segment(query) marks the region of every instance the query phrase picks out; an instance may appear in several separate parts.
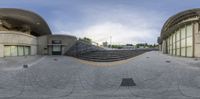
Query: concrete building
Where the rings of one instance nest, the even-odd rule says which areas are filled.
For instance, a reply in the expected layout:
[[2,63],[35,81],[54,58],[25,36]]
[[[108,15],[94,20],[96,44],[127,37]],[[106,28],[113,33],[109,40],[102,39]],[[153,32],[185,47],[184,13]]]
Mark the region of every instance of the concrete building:
[[77,40],[76,37],[67,35],[46,35],[38,37],[38,54],[46,55],[44,54],[53,55],[64,55],[69,49],[70,48],[75,44]]
[[161,51],[166,54],[171,54],[169,55],[188,57],[200,57],[200,26],[199,21],[200,23],[200,9],[190,9],[192,10],[187,10],[179,13],[169,18],[164,25],[161,31],[161,35],[158,39],[159,46]]
[[37,14],[30,11],[20,9],[6,8],[1,8],[0,11],[0,57],[12,56],[16,56],[37,55],[37,54],[42,55],[46,54],[53,55],[62,55],[76,42],[77,38],[72,36],[66,35],[52,35],[51,31],[48,25],[43,18],[38,15]]

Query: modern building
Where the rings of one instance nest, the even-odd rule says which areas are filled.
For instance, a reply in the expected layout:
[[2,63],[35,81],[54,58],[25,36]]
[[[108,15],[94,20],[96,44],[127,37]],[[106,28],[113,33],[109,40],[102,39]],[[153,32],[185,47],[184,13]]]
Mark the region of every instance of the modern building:
[[191,57],[200,57],[200,17],[200,9],[190,9],[192,10],[187,10],[179,13],[169,18],[164,25],[161,31],[161,34],[159,38],[158,37],[158,41],[160,49],[163,53],[172,55],[176,56]]
[[103,42],[102,45],[104,47],[108,47],[108,42],[106,41],[107,42]]
[[52,35],[52,33],[48,25],[42,17],[35,13],[30,11],[20,9],[8,8],[1,8],[0,11],[0,57],[15,56],[37,55],[42,55],[46,54],[53,55],[62,55],[76,42],[77,38],[73,36],[65,35]]
[[132,44],[127,44],[125,45],[121,45],[122,48],[120,49],[127,50],[132,50],[136,49],[134,45]]
[[37,38],[38,44],[38,54],[41,55],[63,55],[75,44],[77,40],[76,37],[68,35],[43,35],[45,36],[41,36]]
[[138,43],[137,45],[136,43],[136,48],[139,49],[149,48],[147,43]]

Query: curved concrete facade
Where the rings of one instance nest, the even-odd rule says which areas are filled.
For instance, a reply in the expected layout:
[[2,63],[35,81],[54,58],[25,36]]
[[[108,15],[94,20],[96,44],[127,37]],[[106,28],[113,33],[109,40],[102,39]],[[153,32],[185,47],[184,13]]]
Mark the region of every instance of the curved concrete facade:
[[191,57],[200,57],[200,31],[199,27],[200,15],[200,10],[199,8],[197,9],[192,9],[181,12],[169,18],[164,25],[161,31],[161,34],[158,40],[158,42],[160,45],[160,50],[164,53],[176,56]]
[[30,34],[36,36],[48,35],[52,33],[51,32],[50,29],[48,25],[42,17],[35,13],[30,11],[26,10],[11,8],[0,8],[0,21],[1,29],[8,30],[15,30],[25,32]]
[[29,46],[30,48],[30,55],[36,55],[37,53],[37,38],[34,36],[27,34],[21,33],[23,32],[9,31],[0,31],[0,57],[6,56],[3,54],[5,54],[4,51],[5,53],[5,48],[3,47],[8,46]]
[[52,35],[47,23],[46,23],[44,19],[37,14],[33,12],[25,10],[20,9],[8,8],[0,8],[0,57],[15,56],[39,55],[64,55],[66,51],[76,43],[76,37],[67,35]]

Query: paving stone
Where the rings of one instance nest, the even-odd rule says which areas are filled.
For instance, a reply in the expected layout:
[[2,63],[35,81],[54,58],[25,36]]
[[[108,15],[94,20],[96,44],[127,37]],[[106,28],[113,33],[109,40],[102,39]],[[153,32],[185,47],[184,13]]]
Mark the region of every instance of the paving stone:
[[[194,61],[194,59],[176,57],[162,54],[156,51],[152,51],[133,58],[127,61],[122,62],[106,63],[103,65],[98,65],[98,63],[83,62],[74,58],[65,56],[50,56],[40,57],[14,58],[10,58],[6,59],[7,64],[0,64],[0,99],[67,99],[132,99],[196,99],[200,98],[200,83],[200,68],[198,64],[200,65],[200,61]],[[133,87],[121,87],[120,85],[122,82],[122,78],[133,78],[134,82],[137,85]],[[15,69],[11,69],[9,68],[22,67],[23,64],[30,64],[29,68],[25,69],[21,68]],[[167,60],[174,60],[170,64],[165,61]],[[5,60],[0,58],[0,63]],[[147,59],[146,57],[152,57]],[[54,61],[55,58],[58,61]]]

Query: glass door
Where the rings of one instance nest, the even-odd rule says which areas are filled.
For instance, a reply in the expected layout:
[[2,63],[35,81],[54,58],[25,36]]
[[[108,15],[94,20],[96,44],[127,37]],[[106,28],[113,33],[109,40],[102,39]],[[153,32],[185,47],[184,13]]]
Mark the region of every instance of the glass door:
[[61,55],[61,51],[62,53],[61,49],[61,45],[53,45],[52,48],[52,55]]

